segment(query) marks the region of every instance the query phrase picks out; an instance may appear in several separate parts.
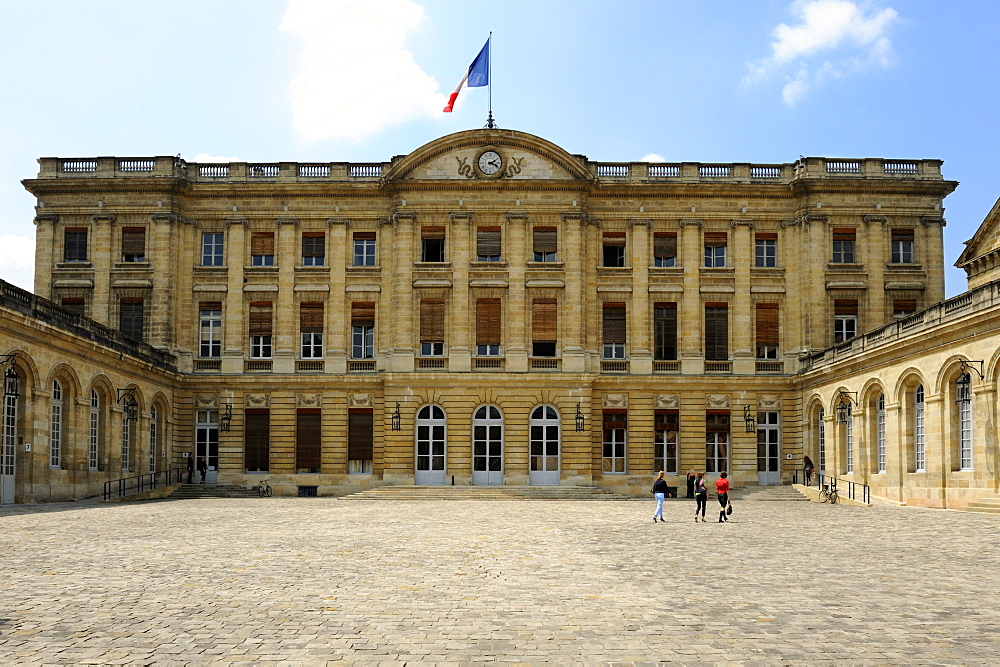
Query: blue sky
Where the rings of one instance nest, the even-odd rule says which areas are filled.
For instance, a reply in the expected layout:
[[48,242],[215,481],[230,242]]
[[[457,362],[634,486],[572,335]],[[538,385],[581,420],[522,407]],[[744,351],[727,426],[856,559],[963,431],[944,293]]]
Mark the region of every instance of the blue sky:
[[0,91],[0,278],[31,289],[34,202],[19,182],[37,175],[37,157],[182,155],[187,160],[322,161],[386,161],[447,133],[483,126],[488,108],[486,88],[464,90],[454,114],[441,113],[444,101],[492,30],[492,106],[498,125],[542,136],[570,151],[599,161],[642,160],[779,163],[794,161],[799,155],[854,158],[943,159],[945,177],[962,183],[946,201],[947,293],[965,290],[964,272],[950,267],[1000,194],[998,109],[1000,105],[1000,6],[986,0],[946,3],[928,0],[717,0],[713,2],[512,0],[501,3],[401,0],[351,2],[344,0],[176,0],[156,3],[119,0],[0,0]]

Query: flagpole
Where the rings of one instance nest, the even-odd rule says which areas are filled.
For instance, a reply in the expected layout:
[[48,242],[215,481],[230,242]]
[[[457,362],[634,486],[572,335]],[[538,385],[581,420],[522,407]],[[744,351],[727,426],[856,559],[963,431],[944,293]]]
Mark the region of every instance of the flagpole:
[[487,128],[492,129],[496,126],[495,125],[492,115],[492,42],[492,32],[491,30],[488,39],[488,102],[489,110],[487,124]]

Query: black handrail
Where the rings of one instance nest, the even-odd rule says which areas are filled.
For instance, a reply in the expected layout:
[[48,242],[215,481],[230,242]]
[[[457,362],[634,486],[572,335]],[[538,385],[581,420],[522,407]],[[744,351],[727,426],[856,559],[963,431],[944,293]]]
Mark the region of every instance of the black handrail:
[[[853,500],[857,500],[857,491],[860,487],[861,495],[861,502],[867,504],[871,504],[871,496],[870,487],[866,484],[845,480],[839,480],[834,477],[814,472],[814,476],[817,481],[817,487],[821,489],[828,485],[831,490],[836,490],[839,483],[847,487],[847,497]],[[793,474],[792,483],[797,485],[800,471],[794,469]],[[801,471],[804,482],[808,487],[808,479],[805,469]]]
[[142,475],[112,480],[105,482],[103,496],[104,500],[109,500],[113,497],[121,498],[130,495],[157,488],[158,485],[168,486],[173,483],[181,483],[185,469],[177,468]]

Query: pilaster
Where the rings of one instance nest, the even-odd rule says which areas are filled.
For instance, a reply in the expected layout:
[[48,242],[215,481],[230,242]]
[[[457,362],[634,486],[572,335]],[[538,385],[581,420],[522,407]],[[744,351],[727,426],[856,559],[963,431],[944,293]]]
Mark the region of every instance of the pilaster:
[[679,354],[683,374],[702,374],[704,370],[704,357],[702,347],[704,315],[700,295],[700,270],[703,260],[701,242],[701,230],[703,223],[702,219],[689,218],[680,220],[683,272],[683,295],[679,304],[678,323]]
[[631,233],[630,246],[631,251],[630,264],[632,268],[632,302],[628,317],[629,334],[627,340],[631,341],[630,360],[630,370],[632,374],[652,374],[651,325],[650,321],[651,307],[649,296],[649,267],[651,263],[650,252],[650,231],[651,219],[630,219],[629,224]]
[[224,342],[221,363],[221,373],[240,374],[244,371],[243,363],[249,338],[248,324],[245,320],[245,300],[243,291],[246,229],[248,222],[245,218],[227,218],[224,222],[227,227],[225,242],[226,262],[228,267],[226,300],[223,316],[223,338]]

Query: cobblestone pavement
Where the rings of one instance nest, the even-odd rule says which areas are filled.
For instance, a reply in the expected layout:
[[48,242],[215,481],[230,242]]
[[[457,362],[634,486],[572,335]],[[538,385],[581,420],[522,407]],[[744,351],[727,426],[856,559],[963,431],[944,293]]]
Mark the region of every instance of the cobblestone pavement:
[[998,518],[985,515],[881,506],[870,508],[786,502],[737,502],[732,522],[719,525],[712,498],[708,523],[693,523],[693,501],[667,502],[664,523],[652,523],[653,502],[480,501],[408,502],[275,498],[128,503],[106,506],[90,503],[0,508],[0,664],[264,663],[311,664],[340,660],[368,663],[556,662],[811,663],[826,661],[893,664],[998,663],[1000,636]]

